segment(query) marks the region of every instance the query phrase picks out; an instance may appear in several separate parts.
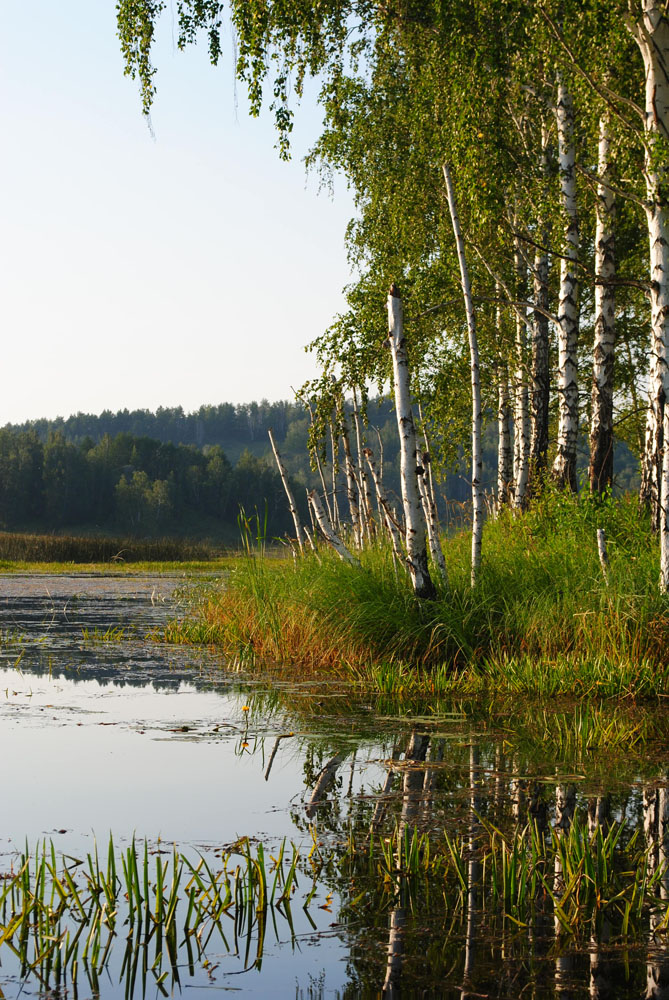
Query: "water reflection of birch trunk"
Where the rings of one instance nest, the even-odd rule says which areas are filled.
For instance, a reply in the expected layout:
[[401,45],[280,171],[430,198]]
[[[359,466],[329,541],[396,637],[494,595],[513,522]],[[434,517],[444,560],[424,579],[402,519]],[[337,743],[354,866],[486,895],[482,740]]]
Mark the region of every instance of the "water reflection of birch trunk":
[[[665,787],[657,788],[645,787],[643,793],[643,822],[647,851],[648,879],[659,877],[659,894],[665,901],[669,896],[668,874],[667,870],[669,857],[669,790]],[[669,1000],[669,954],[664,935],[656,934],[658,926],[663,919],[665,907],[654,907],[650,914],[650,927],[647,969],[647,981],[646,996],[647,1000]]]
[[[412,765],[425,761],[429,743],[429,736],[414,731],[411,735],[405,756],[406,769],[404,774],[402,808],[397,836],[398,852],[400,852],[405,833],[411,826],[415,826],[419,814],[423,793],[424,769]],[[399,878],[398,904],[391,913],[388,943],[386,972],[382,990],[383,996],[390,999],[400,997],[400,982],[404,957],[407,897],[408,890],[406,876],[400,873]],[[400,865],[398,857],[398,869]]]
[[467,875],[467,914],[463,984],[460,1000],[466,1000],[470,995],[469,986],[474,965],[475,955],[477,904],[477,889],[479,878],[479,863],[477,851],[477,843],[480,807],[479,792],[477,782],[480,752],[478,747],[472,744],[470,748],[469,789],[470,806],[469,815],[468,846],[469,857]]
[[[611,961],[602,953],[609,941],[611,929],[610,922],[604,916],[599,927],[593,928],[589,946],[590,973],[589,994],[592,1000],[606,1000],[615,996],[611,973]],[[611,798],[609,794],[600,794],[589,798],[587,808],[588,833],[590,837],[597,836],[598,829],[605,838],[611,822]]]
[[[563,785],[558,783],[556,790],[554,837],[568,835],[574,817],[576,802],[576,792],[573,784]],[[556,992],[561,995],[568,995],[569,983],[573,969],[573,955],[559,952],[555,960],[555,982]],[[559,852],[556,852],[554,870],[554,892],[557,904],[563,895],[565,887],[562,866],[560,859]],[[561,929],[560,920],[556,912],[554,919],[554,927],[556,939],[560,937]]]

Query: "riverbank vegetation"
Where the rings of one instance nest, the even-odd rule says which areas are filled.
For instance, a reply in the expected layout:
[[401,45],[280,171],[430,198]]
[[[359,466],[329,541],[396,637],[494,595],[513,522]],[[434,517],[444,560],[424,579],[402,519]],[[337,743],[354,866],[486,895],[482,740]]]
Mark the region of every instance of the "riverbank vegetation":
[[[417,690],[448,693],[520,692],[548,697],[562,694],[644,698],[669,694],[669,603],[657,589],[658,546],[633,496],[617,501],[574,496],[548,489],[526,514],[508,512],[485,524],[485,557],[475,589],[470,588],[469,532],[456,533],[443,544],[449,585],[439,583],[434,601],[415,598],[406,573],[385,541],[367,547],[359,553],[359,565],[348,564],[323,545],[291,563],[266,560],[261,545],[236,561],[224,585],[200,594],[195,618],[170,624],[165,635],[172,641],[214,642],[246,664],[267,659],[318,673],[325,670],[356,677],[365,685],[385,692]],[[609,559],[605,577],[597,548],[597,528],[607,532]]]

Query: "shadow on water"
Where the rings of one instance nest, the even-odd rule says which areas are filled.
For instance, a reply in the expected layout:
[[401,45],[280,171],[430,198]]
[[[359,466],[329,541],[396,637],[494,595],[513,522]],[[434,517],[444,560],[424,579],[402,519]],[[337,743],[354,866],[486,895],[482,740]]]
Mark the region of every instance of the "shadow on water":
[[41,996],[209,996],[213,988],[260,997],[402,997],[669,998],[668,912],[669,798],[666,713],[654,710],[651,726],[640,714],[604,706],[566,706],[550,715],[535,706],[397,702],[303,677],[243,676],[210,651],[151,644],[144,636],[175,613],[174,580],[25,577],[0,580],[0,738],[4,749],[0,840],[0,996]]

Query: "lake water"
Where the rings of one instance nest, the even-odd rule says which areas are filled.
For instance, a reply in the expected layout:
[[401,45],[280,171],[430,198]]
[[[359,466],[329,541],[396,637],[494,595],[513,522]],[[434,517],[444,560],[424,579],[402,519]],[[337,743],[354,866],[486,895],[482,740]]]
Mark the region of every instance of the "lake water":
[[[313,683],[296,674],[278,679],[229,669],[216,652],[153,642],[146,634],[186,610],[177,593],[180,580],[129,577],[15,577],[0,578],[0,750],[2,758],[0,872],[15,872],[27,841],[30,849],[52,841],[58,856],[80,860],[97,848],[105,855],[110,832],[119,853],[146,841],[152,858],[176,848],[195,863],[203,856],[214,869],[223,853],[244,838],[276,858],[283,842],[298,850],[297,887],[289,905],[253,918],[243,933],[231,910],[223,918],[224,939],[217,932],[191,960],[180,940],[176,962],[155,955],[155,968],[131,978],[123,959],[127,931],[122,910],[102,976],[41,983],[7,943],[0,944],[0,996],[211,996],[213,991],[254,997],[669,997],[669,952],[663,927],[669,750],[657,729],[646,747],[623,744],[605,755],[578,743],[577,709],[570,705],[559,722],[540,718],[539,710],[516,721],[509,706],[491,710],[460,704],[402,704],[361,696],[338,684]],[[644,852],[657,903],[630,909],[627,928],[622,925],[624,903],[599,908],[585,930],[568,933],[555,918],[559,900],[550,886],[524,916],[504,917],[491,895],[483,833],[489,844],[494,826],[507,834],[528,822],[548,841],[556,827],[569,831],[572,823],[604,833],[624,819],[625,860]],[[400,839],[428,834],[430,851],[444,863],[427,864],[428,841],[415,842],[425,864],[415,878],[393,852]],[[459,874],[449,860],[451,847],[464,860]],[[10,919],[0,914],[0,941]]]

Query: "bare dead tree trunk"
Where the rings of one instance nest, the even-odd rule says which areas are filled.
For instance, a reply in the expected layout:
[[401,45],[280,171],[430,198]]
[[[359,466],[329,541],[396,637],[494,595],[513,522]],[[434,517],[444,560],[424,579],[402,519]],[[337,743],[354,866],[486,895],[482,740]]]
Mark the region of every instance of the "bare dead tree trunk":
[[363,452],[369,466],[376,492],[378,506],[382,520],[385,524],[391,539],[395,555],[402,564],[406,565],[406,558],[403,550],[399,526],[394,517],[380,474],[375,464],[373,453],[370,448],[366,448]]
[[329,433],[331,446],[332,468],[331,472],[332,486],[332,512],[333,516],[332,520],[333,528],[339,533],[341,526],[341,520],[338,499],[338,488],[337,477],[339,469],[339,457],[338,440],[332,423],[329,424]]
[[347,487],[347,494],[352,525],[354,544],[359,550],[363,544],[362,520],[358,498],[359,491],[355,465],[352,455],[348,429],[343,400],[340,404],[339,413],[340,427],[345,459],[345,471]]
[[274,455],[278,469],[288,501],[290,510],[293,520],[297,539],[300,550],[303,554],[304,548],[304,537],[297,509],[292,491],[289,482],[286,470],[282,462],[274,440],[273,434],[270,428],[268,433]]
[[364,446],[363,434],[361,428],[356,389],[353,387],[353,409],[356,437],[358,460],[358,468],[360,480],[360,490],[361,506],[364,510],[364,526],[367,537],[371,540],[375,534],[375,525],[371,493],[368,479],[365,469],[365,463],[363,458]]

